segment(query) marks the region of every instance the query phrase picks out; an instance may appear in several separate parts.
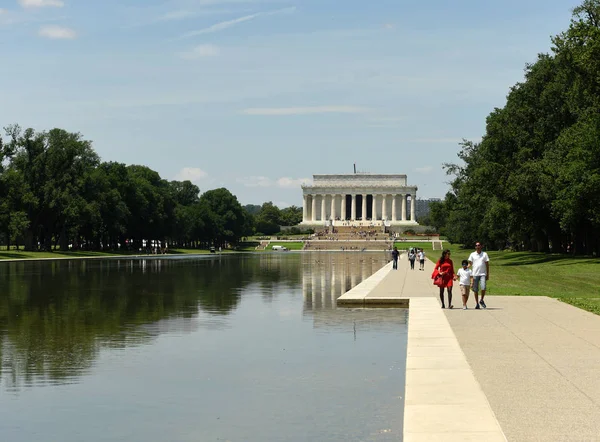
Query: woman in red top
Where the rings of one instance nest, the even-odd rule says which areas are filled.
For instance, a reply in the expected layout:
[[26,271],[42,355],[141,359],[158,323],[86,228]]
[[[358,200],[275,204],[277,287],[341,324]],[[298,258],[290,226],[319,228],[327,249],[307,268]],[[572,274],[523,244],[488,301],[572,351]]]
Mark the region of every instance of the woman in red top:
[[452,301],[452,291],[454,275],[454,269],[452,260],[450,258],[451,252],[447,249],[443,251],[441,258],[437,262],[435,266],[434,272],[437,271],[442,277],[442,284],[440,284],[440,300],[443,308],[445,308],[444,299],[444,288],[446,288],[448,293],[448,305],[451,310],[453,308]]

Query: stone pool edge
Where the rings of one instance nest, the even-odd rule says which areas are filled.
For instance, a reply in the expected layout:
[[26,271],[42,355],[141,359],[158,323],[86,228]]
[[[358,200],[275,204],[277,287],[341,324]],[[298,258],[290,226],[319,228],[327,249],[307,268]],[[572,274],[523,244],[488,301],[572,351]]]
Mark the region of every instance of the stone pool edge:
[[[426,272],[393,271],[391,262],[336,300],[339,306],[388,307],[409,307],[407,347],[403,438],[404,442],[467,441],[506,442],[506,438],[486,396],[476,378],[457,339],[432,290]],[[397,295],[368,297],[377,287],[385,291],[386,284],[379,284],[387,278],[394,278],[393,287],[403,287]]]
[[382,306],[409,307],[409,300],[402,297],[369,297],[369,295],[386,277],[392,269],[393,262],[389,262],[379,270],[356,286],[338,298],[336,302],[338,306]]

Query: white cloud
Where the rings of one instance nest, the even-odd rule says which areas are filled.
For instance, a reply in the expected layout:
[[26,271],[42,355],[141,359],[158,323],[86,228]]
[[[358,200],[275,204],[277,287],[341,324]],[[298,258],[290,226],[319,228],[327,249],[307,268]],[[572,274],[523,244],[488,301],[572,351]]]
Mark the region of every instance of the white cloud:
[[174,180],[180,181],[184,181],[188,180],[192,182],[197,182],[204,178],[208,175],[206,172],[199,168],[188,167],[184,167],[175,175]]
[[246,187],[269,187],[273,186],[273,182],[270,178],[263,176],[252,176],[248,177],[236,178],[237,182],[242,184]]
[[216,46],[211,44],[203,44],[195,47],[188,51],[182,52],[178,54],[181,58],[189,60],[197,59],[199,58],[216,56],[220,53],[220,49]]
[[229,14],[233,12],[232,10],[220,9],[202,9],[198,10],[180,9],[172,10],[153,17],[147,17],[140,20],[139,16],[144,14],[141,12],[135,15],[135,22],[124,27],[127,29],[140,27],[154,25],[161,23],[177,21],[181,21],[201,16],[225,14]]
[[425,174],[427,174],[433,171],[433,167],[431,166],[425,166],[423,167],[415,168],[415,172]]
[[53,39],[72,39],[76,38],[76,32],[72,29],[55,25],[46,25],[39,28],[38,34],[43,37]]
[[364,113],[370,110],[367,108],[356,106],[331,105],[329,106],[295,107],[277,108],[249,108],[242,110],[242,113],[248,115],[276,116],[299,115],[334,113]]
[[19,0],[19,4],[24,8],[31,8],[52,7],[63,7],[65,3],[61,0]]
[[313,180],[310,178],[299,178],[297,179],[289,177],[284,177],[273,179],[263,176],[251,176],[247,177],[239,178],[235,181],[242,184],[246,187],[260,187],[264,188],[269,187],[276,187],[286,189],[299,189],[302,184],[310,184]]
[[282,177],[276,180],[276,185],[281,188],[299,188],[303,184],[308,184],[312,182],[312,178],[302,178],[294,179],[290,177]]
[[287,13],[292,13],[297,9],[294,7],[289,7],[287,8],[271,11],[264,12],[260,12],[236,18],[231,20],[220,22],[205,28],[199,30],[193,31],[187,33],[182,35],[181,38],[187,38],[191,37],[220,31],[231,27],[244,22],[249,21],[262,16],[266,16]]
[[57,21],[65,19],[67,17],[61,16],[50,17],[46,16],[40,16],[37,14],[32,14],[28,11],[18,10],[19,9],[12,10],[4,9],[0,8],[0,26],[9,26],[18,24],[33,23],[45,23]]

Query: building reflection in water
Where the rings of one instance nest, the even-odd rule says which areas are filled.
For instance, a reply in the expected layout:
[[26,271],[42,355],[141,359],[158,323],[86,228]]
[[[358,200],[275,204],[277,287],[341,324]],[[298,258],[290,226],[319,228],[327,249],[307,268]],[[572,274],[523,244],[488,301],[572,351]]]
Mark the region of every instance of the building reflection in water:
[[408,309],[390,308],[377,308],[377,309],[337,307],[336,302],[337,298],[365,280],[383,267],[389,260],[388,254],[368,253],[312,253],[303,255],[303,270],[302,285],[304,302],[303,317],[312,318],[314,327],[325,329],[335,328],[353,331],[356,339],[357,330],[375,330],[387,332],[397,332],[405,328],[398,329],[398,325],[407,324]]
[[336,299],[369,277],[383,267],[388,261],[387,254],[366,252],[362,253],[338,253],[307,253],[302,256],[303,271],[302,284],[305,311],[325,309],[336,309]]

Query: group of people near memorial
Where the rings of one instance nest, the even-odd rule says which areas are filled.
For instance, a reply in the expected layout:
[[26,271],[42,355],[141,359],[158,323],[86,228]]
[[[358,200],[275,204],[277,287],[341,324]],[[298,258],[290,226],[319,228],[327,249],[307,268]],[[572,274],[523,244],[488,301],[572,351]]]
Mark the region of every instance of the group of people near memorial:
[[[459,281],[459,285],[462,297],[463,307],[464,311],[468,309],[467,303],[471,289],[475,297],[475,309],[487,308],[484,298],[486,293],[486,284],[489,277],[489,257],[487,253],[483,251],[481,243],[477,242],[475,245],[475,251],[471,253],[468,259],[462,261],[462,267],[456,272],[455,272],[450,250],[447,249],[442,252],[440,259],[436,262],[432,276],[435,285],[439,287],[439,294],[442,308],[446,308],[444,296],[445,289],[448,295],[448,308],[452,309],[452,292],[454,281]],[[414,264],[418,257],[420,265],[419,270],[424,270],[425,254],[424,249],[410,249],[408,256],[410,267],[414,271]],[[400,254],[396,246],[392,251],[393,269],[397,270],[398,266],[398,259]]]
[[[459,285],[462,297],[463,307],[464,311],[468,309],[467,303],[471,289],[473,291],[475,299],[475,309],[487,308],[485,301],[486,285],[489,275],[489,257],[487,253],[482,250],[482,244],[478,242],[475,245],[475,251],[471,253],[468,259],[462,261],[460,269],[455,273],[450,250],[444,250],[440,258],[435,265],[432,277],[435,285],[439,287],[439,294],[442,308],[446,308],[444,297],[444,290],[447,290],[448,304],[448,308],[452,309],[452,292],[454,281],[459,281]],[[481,298],[478,297],[481,292]]]
[[[411,248],[408,255],[411,270],[414,270],[416,258],[419,260],[419,269],[424,271],[425,257],[425,253],[423,249],[419,249]],[[400,253],[396,246],[392,251],[393,269],[397,270],[398,261]]]

